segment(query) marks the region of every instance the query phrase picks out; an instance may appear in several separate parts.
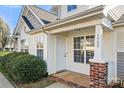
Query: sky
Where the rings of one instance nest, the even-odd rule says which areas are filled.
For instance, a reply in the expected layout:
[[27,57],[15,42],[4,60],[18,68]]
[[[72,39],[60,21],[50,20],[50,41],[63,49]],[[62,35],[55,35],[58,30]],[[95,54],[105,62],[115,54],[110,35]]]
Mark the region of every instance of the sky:
[[[23,6],[15,5],[0,5],[0,17],[3,17],[1,18],[5,21],[4,22],[8,24],[11,32],[12,33],[14,29],[15,28],[20,14],[22,7]],[[51,7],[50,5],[39,5],[39,7],[48,11],[50,11]]]

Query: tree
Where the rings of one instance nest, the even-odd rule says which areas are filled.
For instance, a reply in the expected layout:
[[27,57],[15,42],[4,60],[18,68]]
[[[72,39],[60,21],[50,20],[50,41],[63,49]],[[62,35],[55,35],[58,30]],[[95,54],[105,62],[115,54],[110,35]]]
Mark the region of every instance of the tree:
[[6,45],[8,44],[10,36],[10,30],[8,24],[5,23],[2,19],[1,17],[0,19],[0,41],[2,50],[4,50]]

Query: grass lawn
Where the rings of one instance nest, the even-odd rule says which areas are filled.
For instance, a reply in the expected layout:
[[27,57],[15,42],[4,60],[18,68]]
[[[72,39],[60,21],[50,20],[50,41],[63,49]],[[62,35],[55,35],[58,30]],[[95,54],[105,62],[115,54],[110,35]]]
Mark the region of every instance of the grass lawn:
[[2,51],[4,52],[0,51],[0,56],[3,56],[8,54],[12,52],[8,52]]

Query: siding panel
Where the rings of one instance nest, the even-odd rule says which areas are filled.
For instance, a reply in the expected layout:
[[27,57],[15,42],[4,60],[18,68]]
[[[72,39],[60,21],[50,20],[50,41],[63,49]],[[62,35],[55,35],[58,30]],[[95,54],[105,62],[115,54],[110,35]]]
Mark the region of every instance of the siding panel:
[[117,74],[118,78],[122,79],[123,81],[124,79],[124,52],[117,52]]

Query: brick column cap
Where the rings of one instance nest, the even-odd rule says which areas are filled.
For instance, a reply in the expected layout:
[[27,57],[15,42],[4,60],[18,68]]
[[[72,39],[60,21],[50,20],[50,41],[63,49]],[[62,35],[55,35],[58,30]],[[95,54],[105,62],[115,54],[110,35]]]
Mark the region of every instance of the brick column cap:
[[90,59],[89,62],[96,63],[109,63],[101,59]]

